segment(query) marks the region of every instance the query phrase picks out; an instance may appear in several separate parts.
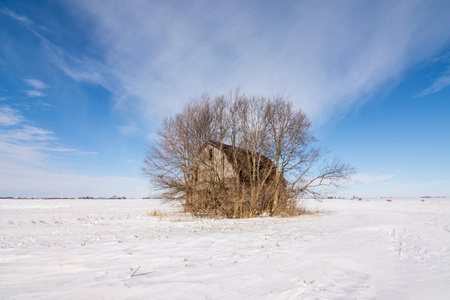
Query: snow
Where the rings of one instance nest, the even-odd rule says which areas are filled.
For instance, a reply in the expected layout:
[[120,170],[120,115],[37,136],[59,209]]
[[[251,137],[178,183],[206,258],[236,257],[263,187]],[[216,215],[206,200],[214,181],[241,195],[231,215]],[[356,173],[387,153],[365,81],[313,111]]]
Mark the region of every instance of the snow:
[[[20,200],[16,199],[0,200],[0,299],[275,299],[450,299],[450,201],[446,199],[412,199],[392,198],[392,202],[385,199],[355,200],[332,199],[321,202],[306,200],[303,205],[320,213],[292,218],[262,218],[235,220],[196,218],[180,213],[178,208],[162,204],[157,200]],[[134,276],[129,276],[139,267]]]

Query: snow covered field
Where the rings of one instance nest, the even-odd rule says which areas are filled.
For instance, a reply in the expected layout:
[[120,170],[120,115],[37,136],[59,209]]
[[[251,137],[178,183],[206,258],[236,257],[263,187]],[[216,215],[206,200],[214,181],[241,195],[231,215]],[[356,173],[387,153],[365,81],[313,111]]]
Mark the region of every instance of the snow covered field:
[[[393,198],[391,202],[383,199],[305,201],[304,205],[323,213],[292,218],[262,218],[238,220],[200,219],[179,213],[176,208],[160,204],[158,200],[0,200],[0,299],[258,299],[450,299],[450,199],[403,199]],[[129,276],[140,266],[134,276]]]

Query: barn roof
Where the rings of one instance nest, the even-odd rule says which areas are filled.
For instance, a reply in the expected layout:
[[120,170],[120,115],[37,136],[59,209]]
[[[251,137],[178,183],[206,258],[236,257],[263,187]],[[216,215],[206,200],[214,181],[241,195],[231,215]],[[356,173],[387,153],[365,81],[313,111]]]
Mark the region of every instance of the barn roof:
[[[208,144],[219,150],[224,154],[227,160],[233,168],[235,172],[239,175],[241,182],[250,182],[253,174],[253,158],[252,151],[246,149],[225,144],[218,142],[213,141],[209,141],[205,144],[204,149]],[[268,183],[272,182],[276,176],[276,167],[271,159],[259,153],[256,153],[256,157],[259,161],[259,177],[262,179],[266,178]],[[284,177],[280,181],[285,182]]]

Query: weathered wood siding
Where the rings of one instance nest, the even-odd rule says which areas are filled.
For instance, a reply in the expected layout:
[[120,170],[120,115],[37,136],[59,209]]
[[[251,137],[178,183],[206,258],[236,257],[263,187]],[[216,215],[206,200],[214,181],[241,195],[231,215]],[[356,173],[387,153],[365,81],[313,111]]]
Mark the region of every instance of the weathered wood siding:
[[206,188],[210,184],[216,182],[224,181],[225,185],[229,187],[233,186],[235,183],[236,175],[231,164],[228,161],[224,154],[220,150],[215,147],[211,145],[207,145],[203,150],[199,158],[198,179],[198,183],[200,188]]

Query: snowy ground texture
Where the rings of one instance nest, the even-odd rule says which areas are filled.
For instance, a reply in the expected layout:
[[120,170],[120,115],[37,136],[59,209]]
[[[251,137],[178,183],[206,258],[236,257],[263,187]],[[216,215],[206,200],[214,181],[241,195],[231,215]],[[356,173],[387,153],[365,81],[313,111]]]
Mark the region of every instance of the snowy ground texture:
[[[322,213],[291,218],[263,218],[235,220],[193,218],[155,200],[0,200],[0,299],[259,299],[450,299],[450,199],[393,199],[389,201],[382,199],[307,201],[303,204]],[[151,216],[156,209],[158,216]],[[129,277],[139,267],[134,276]]]

